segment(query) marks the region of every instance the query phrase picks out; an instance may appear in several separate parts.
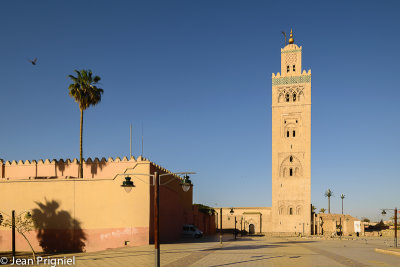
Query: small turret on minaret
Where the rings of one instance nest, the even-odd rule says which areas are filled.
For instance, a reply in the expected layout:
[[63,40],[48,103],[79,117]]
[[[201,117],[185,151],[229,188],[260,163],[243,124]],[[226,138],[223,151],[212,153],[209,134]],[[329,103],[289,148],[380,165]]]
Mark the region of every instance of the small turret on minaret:
[[291,29],[289,38],[288,43],[284,48],[281,48],[281,76],[296,76],[301,75],[302,71],[302,63],[301,65],[302,57],[302,47],[295,44],[294,43],[293,30]]

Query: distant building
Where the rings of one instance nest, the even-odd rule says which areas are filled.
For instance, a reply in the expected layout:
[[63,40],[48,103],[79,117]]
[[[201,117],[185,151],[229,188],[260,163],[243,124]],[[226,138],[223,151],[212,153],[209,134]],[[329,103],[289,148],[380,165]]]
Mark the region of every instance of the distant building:
[[341,232],[343,236],[353,236],[360,235],[364,235],[364,222],[362,222],[358,219],[349,215],[337,214],[327,214],[321,213],[316,216],[316,225],[317,227],[316,234],[320,235],[324,235],[328,236],[337,235]]

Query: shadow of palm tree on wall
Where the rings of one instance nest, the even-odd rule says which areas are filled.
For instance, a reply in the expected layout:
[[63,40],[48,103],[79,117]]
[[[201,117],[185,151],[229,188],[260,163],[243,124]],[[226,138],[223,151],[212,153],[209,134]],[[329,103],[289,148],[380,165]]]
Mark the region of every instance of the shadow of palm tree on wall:
[[91,166],[91,170],[92,178],[97,175],[98,171],[98,167],[101,171],[105,165],[106,166],[107,163],[105,158],[103,158],[100,160],[97,158],[93,161],[94,162],[90,161]]
[[[68,168],[69,162],[67,161],[62,160],[64,159],[60,159],[60,160],[56,162],[56,169],[57,167],[60,172],[61,172],[61,176],[64,176],[64,172],[66,168],[67,166]],[[56,171],[57,173],[57,168]]]
[[37,237],[44,252],[53,253],[78,252],[84,251],[86,236],[80,226],[80,222],[72,218],[69,212],[59,209],[59,203],[54,200],[51,201],[45,200],[45,203],[35,202],[39,207],[33,210],[32,216],[37,232]]

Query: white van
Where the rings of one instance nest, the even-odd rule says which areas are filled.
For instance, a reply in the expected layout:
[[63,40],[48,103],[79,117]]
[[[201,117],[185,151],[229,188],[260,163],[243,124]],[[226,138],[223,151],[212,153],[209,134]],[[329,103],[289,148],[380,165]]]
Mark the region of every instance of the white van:
[[183,225],[183,235],[185,236],[199,238],[203,236],[203,232],[199,230],[196,226],[190,224],[187,224]]

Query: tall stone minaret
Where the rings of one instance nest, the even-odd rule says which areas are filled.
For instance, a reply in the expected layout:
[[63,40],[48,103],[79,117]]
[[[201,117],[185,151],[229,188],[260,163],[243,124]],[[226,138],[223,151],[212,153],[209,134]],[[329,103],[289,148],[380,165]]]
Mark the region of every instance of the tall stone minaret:
[[291,29],[288,45],[281,49],[281,73],[272,74],[272,232],[283,233],[299,233],[310,234],[311,226],[311,70],[302,71],[302,47],[294,44],[293,33]]

